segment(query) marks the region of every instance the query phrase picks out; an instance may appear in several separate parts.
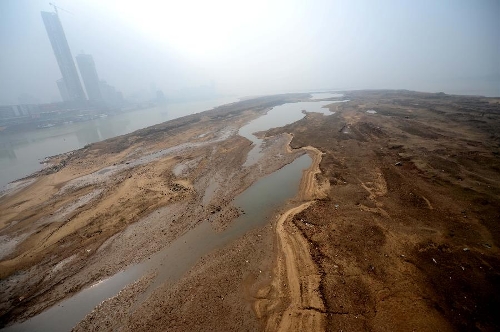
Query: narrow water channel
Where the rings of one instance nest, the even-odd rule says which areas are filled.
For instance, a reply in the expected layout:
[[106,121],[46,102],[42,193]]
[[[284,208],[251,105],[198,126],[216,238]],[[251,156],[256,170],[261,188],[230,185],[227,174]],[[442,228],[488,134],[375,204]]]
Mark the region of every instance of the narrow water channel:
[[[303,170],[308,168],[313,160],[307,155],[303,155],[281,169],[261,179],[235,198],[232,204],[243,209],[245,214],[236,219],[229,227],[222,232],[216,233],[209,222],[204,222],[186,233],[168,246],[139,264],[130,266],[115,275],[88,288],[32,318],[20,324],[14,325],[1,331],[69,331],[101,302],[115,295],[126,286],[137,280],[142,276],[152,271],[158,272],[150,287],[139,298],[139,302],[145,299],[160,285],[169,280],[176,280],[189,270],[202,256],[215,249],[221,247],[245,234],[248,230],[265,224],[272,213],[297,193]],[[276,107],[265,115],[240,128],[239,134],[251,140],[255,145],[248,155],[244,167],[256,163],[261,155],[261,141],[253,133],[283,126],[299,120],[304,117],[303,110],[310,112],[319,112],[327,115],[334,114],[322,106],[341,101],[315,101],[286,104]],[[343,96],[336,94],[321,93],[312,95],[312,100]]]
[[65,300],[34,317],[24,322],[7,328],[2,331],[69,331],[101,302],[116,295],[121,289],[137,280],[142,276],[152,271],[158,271],[157,275],[148,289],[139,299],[145,299],[160,285],[167,281],[175,281],[188,271],[202,257],[214,249],[220,248],[237,239],[253,228],[263,226],[274,211],[296,195],[304,170],[310,167],[312,160],[308,155],[303,155],[284,167],[267,176],[263,177],[234,199],[233,204],[246,212],[232,222],[228,228],[221,232],[214,231],[211,224],[205,221],[196,227],[177,239],[168,246],[139,264],[131,266],[109,278],[81,291],[69,299]]
[[[324,108],[324,106],[334,103],[344,102],[348,100],[342,100],[340,101],[324,101],[302,102],[284,104],[273,108],[266,114],[252,121],[239,129],[239,135],[249,139],[254,145],[251,151],[248,153],[247,158],[243,166],[251,166],[257,163],[262,156],[261,147],[263,140],[254,135],[254,133],[284,126],[302,119],[305,115],[302,111],[321,113],[326,116],[333,114],[335,112],[330,112],[328,108]],[[325,98],[343,96],[338,94],[320,93],[322,94],[313,94],[313,98],[318,99],[322,97]]]
[[318,93],[311,93],[311,100],[315,100],[331,98],[338,98],[343,97],[343,94],[338,93],[326,92],[322,92]]

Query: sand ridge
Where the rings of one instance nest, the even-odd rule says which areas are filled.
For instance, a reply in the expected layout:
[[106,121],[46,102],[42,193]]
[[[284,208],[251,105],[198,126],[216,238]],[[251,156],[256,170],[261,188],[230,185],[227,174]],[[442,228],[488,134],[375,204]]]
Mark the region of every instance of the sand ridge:
[[[274,222],[248,232],[241,238],[206,255],[178,280],[161,285],[133,313],[127,310],[149,282],[147,278],[129,286],[122,294],[105,302],[79,324],[80,330],[97,330],[109,325],[124,331],[342,330],[347,331],[415,330],[420,331],[494,331],[500,329],[497,312],[500,274],[498,211],[500,204],[499,147],[500,104],[498,99],[400,91],[345,91],[348,102],[329,105],[335,113],[328,116],[312,113],[292,124],[265,132],[265,154],[253,168],[241,168],[252,143],[236,135],[219,142],[171,154],[118,172],[104,182],[76,188],[70,195],[53,195],[73,178],[111,169],[115,166],[190,141],[207,142],[224,128],[241,126],[277,104],[302,100],[307,96],[278,96],[246,101],[152,127],[94,145],[67,157],[66,164],[38,177],[34,184],[0,200],[2,235],[16,239],[30,232],[0,264],[2,268],[0,312],[2,324],[31,316],[128,265],[140,262],[204,222],[216,231],[226,228],[237,215],[230,203],[235,196],[263,176],[274,172],[306,152],[314,159],[303,175],[297,197],[279,210]],[[56,238],[58,230],[77,224],[83,226],[39,252],[29,245]],[[73,210],[99,189],[99,198]],[[69,212],[66,220],[57,220],[54,211]],[[13,266],[6,266],[18,257],[26,257]]]
[[[309,146],[298,149],[292,149],[288,143],[286,148],[289,153],[299,150],[307,151],[312,158],[312,164],[303,174],[296,200],[303,203],[289,209],[279,216],[275,226],[277,249],[276,265],[274,269],[272,282],[257,292],[258,296],[254,304],[254,309],[259,317],[266,317],[266,331],[294,331],[303,330],[320,331],[325,329],[324,306],[319,288],[320,276],[319,271],[310,254],[309,244],[303,236],[298,228],[290,222],[291,218],[314,204],[314,199],[324,198],[327,194],[328,185],[319,186],[317,177],[321,172],[319,168],[322,152],[313,147]],[[288,135],[290,143],[294,136]],[[279,310],[285,305],[285,310]]]

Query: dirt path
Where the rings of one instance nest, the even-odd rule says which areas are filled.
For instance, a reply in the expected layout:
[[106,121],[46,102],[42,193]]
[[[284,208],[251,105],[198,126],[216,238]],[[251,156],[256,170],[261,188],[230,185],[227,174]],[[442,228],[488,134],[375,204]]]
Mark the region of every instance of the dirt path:
[[323,329],[324,323],[323,310],[324,312],[324,305],[319,292],[320,274],[309,253],[309,245],[297,228],[287,221],[296,214],[310,206],[313,202],[307,202],[289,210],[279,218],[276,228],[278,239],[279,253],[278,264],[282,265],[277,269],[282,272],[276,281],[276,286],[281,288],[281,293],[286,293],[287,287],[291,303],[282,315],[281,320],[278,326],[267,326],[267,330],[290,331],[296,331],[305,330],[318,331]]
[[[314,161],[303,174],[298,194],[270,224],[247,233],[244,237],[205,256],[180,280],[162,285],[133,313],[128,312],[143,284],[134,285],[118,296],[107,301],[80,323],[80,330],[167,331],[303,330],[364,331],[499,331],[498,301],[500,268],[499,252],[500,160],[499,142],[500,100],[398,91],[361,91],[348,93],[349,102],[335,105],[335,115],[309,113],[300,121],[267,131],[266,153],[254,168],[241,169],[251,143],[236,135],[237,129],[274,105],[296,101],[299,97],[268,97],[236,103],[199,115],[188,116],[96,144],[64,157],[64,167],[37,176],[35,182],[0,198],[0,245],[8,249],[0,261],[0,327],[30,317],[91,284],[114,274],[125,266],[143,261],[207,218],[216,231],[224,230],[235,218],[232,199],[258,179],[283,167],[305,151]],[[232,135],[221,141],[215,139],[231,128]],[[181,151],[178,145],[194,143],[198,146]],[[217,189],[210,188],[210,179],[221,179]],[[208,200],[203,197],[211,190],[215,192]],[[93,180],[76,182],[78,178]]]
[[[285,222],[285,231],[293,231],[289,224],[299,229],[309,246],[310,253],[321,274],[321,296],[326,312],[325,329],[335,331],[412,331],[497,331],[500,325],[495,309],[498,305],[499,273],[498,246],[498,208],[499,204],[498,137],[494,133],[500,119],[500,108],[497,100],[482,98],[385,91],[375,92],[350,93],[345,97],[352,101],[339,105],[335,114],[328,116],[309,114],[302,120],[282,128],[269,131],[267,135],[293,133],[292,149],[311,145],[326,153],[322,156],[320,180],[326,178],[332,186],[327,199],[319,200]],[[284,313],[290,303],[285,303],[281,309]]]
[[[12,192],[0,198],[0,245],[10,251],[3,251],[0,264],[0,327],[29,318],[85,287],[116,273],[125,266],[138,262],[156,252],[201,221],[207,220],[220,229],[228,225],[237,213],[229,204],[235,196],[262,175],[271,173],[293,160],[293,154],[274,159],[275,154],[284,150],[285,140],[275,139],[267,148],[270,154],[261,169],[250,169],[242,173],[240,167],[249,147],[246,140],[236,135],[236,129],[262,113],[271,105],[282,103],[284,99],[268,97],[261,100],[236,103],[202,114],[192,115],[140,130],[133,133],[93,144],[86,148],[56,157],[64,161],[64,166],[50,172],[33,175],[34,182],[16,192]],[[144,233],[139,231],[124,245],[114,240],[126,233],[129,226],[140,225],[153,212],[162,218]],[[226,174],[224,188],[209,202],[201,203],[210,178],[217,178],[218,174]],[[159,210],[178,203],[184,205],[182,211],[165,211],[164,215]],[[176,175],[175,168],[186,164],[191,165]],[[60,269],[58,264],[71,259],[71,263]]]
[[304,201],[324,198],[327,196],[330,185],[327,179],[320,177],[321,173],[319,166],[324,153],[316,148],[311,146],[307,146],[297,149],[293,149],[290,145],[293,138],[293,134],[286,134],[290,138],[287,147],[287,151],[289,154],[298,150],[303,150],[308,152],[312,159],[312,164],[309,170],[304,175],[301,181],[298,197],[299,201]]
[[[266,331],[299,331],[303,330],[316,331],[324,330],[325,323],[324,304],[319,291],[321,277],[319,271],[310,254],[309,243],[302,235],[299,229],[290,221],[297,214],[308,208],[312,204],[314,199],[323,197],[329,187],[324,184],[320,186],[316,181],[317,175],[321,173],[319,166],[321,160],[322,152],[315,148],[309,146],[301,149],[307,150],[313,159],[312,165],[303,175],[298,196],[300,201],[307,201],[297,206],[292,208],[281,215],[276,224],[277,248],[277,262],[274,273],[274,278],[271,285],[261,290],[255,305],[257,316],[267,316]],[[284,298],[289,299],[288,307],[284,308]],[[287,149],[289,153],[293,151],[288,144]]]

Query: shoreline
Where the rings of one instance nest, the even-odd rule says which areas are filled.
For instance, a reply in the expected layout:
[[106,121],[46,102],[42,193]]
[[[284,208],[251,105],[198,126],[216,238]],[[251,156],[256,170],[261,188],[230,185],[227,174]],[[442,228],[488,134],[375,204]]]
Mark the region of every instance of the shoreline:
[[[198,163],[201,163],[193,169],[189,169],[187,173],[192,174],[187,177],[193,179],[187,182],[182,182],[187,176],[183,173],[178,176],[168,175],[170,192],[167,196],[159,196],[154,193],[160,190],[165,193],[165,189],[159,188],[154,191],[149,191],[152,195],[161,201],[168,200],[158,205],[150,205],[147,211],[154,212],[157,208],[172,200],[181,202],[186,199],[194,199],[192,203],[188,204],[186,213],[182,213],[179,221],[179,216],[175,217],[175,213],[168,212],[164,216],[170,219],[173,217],[175,223],[170,226],[167,234],[171,241],[190,228],[196,227],[197,221],[208,217],[216,228],[224,227],[229,222],[226,218],[231,218],[232,213],[229,204],[229,198],[234,196],[236,192],[240,192],[256,179],[262,176],[262,171],[266,169],[265,173],[270,173],[278,169],[291,162],[296,154],[290,154],[285,158],[281,160],[268,157],[264,158],[263,162],[264,168],[260,171],[255,167],[248,170],[248,174],[240,180],[235,179],[224,186],[230,186],[223,195],[218,197],[206,207],[195,207],[197,201],[201,201],[206,186],[208,186],[208,182],[203,181],[218,168],[201,168],[204,164],[200,162],[206,158],[206,152],[210,152],[208,156],[212,156],[207,161],[212,159],[212,163],[221,163],[225,154],[234,154],[234,163],[239,164],[239,160],[245,156],[245,151],[250,148],[247,144],[245,139],[236,135],[232,135],[226,140],[221,142],[211,143],[211,146],[228,151],[219,155],[212,154],[213,152],[207,151],[202,147],[179,153],[184,156],[180,159],[168,157],[168,163],[158,161],[135,167],[133,172],[127,170],[121,171],[112,177],[107,176],[110,172],[99,182],[91,185],[104,190],[100,195],[101,202],[92,200],[83,208],[76,205],[77,209],[73,212],[68,210],[67,222],[59,221],[50,214],[50,218],[55,220],[45,224],[37,221],[35,225],[39,224],[42,228],[42,233],[36,233],[27,240],[39,242],[33,247],[39,249],[30,249],[25,242],[17,250],[29,249],[28,251],[16,257],[15,260],[3,260],[0,264],[4,267],[2,272],[6,273],[6,266],[11,270],[24,258],[32,262],[34,257],[46,257],[45,252],[54,248],[74,232],[73,229],[84,229],[88,227],[88,218],[95,218],[95,208],[90,208],[97,204],[111,207],[131,194],[139,194],[143,191],[145,187],[149,187],[148,183],[156,187],[155,179],[149,179],[148,173],[143,172],[147,170],[153,170],[155,165],[163,165],[154,171],[158,174],[165,174],[162,169],[168,170],[184,159],[187,163],[190,160],[197,160],[196,155],[205,156]],[[71,195],[59,196],[52,196],[57,199],[64,199],[64,202],[71,202],[75,198],[79,197],[83,199],[82,193],[86,193],[90,191],[84,187],[74,186],[67,187],[74,179],[87,177],[95,172],[96,176],[102,170],[107,168],[102,166],[114,164],[119,165],[128,166],[130,158],[130,153],[135,148],[129,148],[115,156],[110,155],[111,159],[103,164],[93,159],[93,150],[99,151],[104,147],[108,146],[113,149],[113,145],[131,136],[141,137],[142,133],[148,133],[163,125],[159,125],[141,130],[125,136],[119,137],[103,142],[96,143],[86,149],[72,153],[66,165],[52,173],[44,174],[36,178],[39,180],[43,179],[43,181],[37,181],[23,191],[31,192],[35,196],[41,191],[38,189],[51,183],[62,183],[59,185],[51,185],[46,188],[52,193],[44,197],[49,197],[61,190],[68,190]],[[69,276],[61,276],[55,279],[60,285],[75,283],[77,288],[69,293],[65,290],[67,286],[63,287],[57,286],[53,288],[51,287],[49,292],[43,296],[44,307],[39,308],[30,304],[30,310],[25,310],[21,315],[25,318],[31,317],[42,309],[50,305],[54,299],[62,299],[84,287],[104,277],[109,276],[112,271],[116,271],[118,267],[112,261],[124,256],[124,254],[112,255],[100,262],[99,259],[103,259],[103,253],[110,248],[108,242],[112,245],[117,242],[120,237],[116,238],[116,235],[122,233],[116,231],[104,236],[103,240],[96,242],[95,241],[89,242],[90,245],[79,245],[76,252],[69,250],[62,256],[60,260],[64,260],[70,257],[76,257],[72,263],[76,269],[84,264],[85,268],[79,273],[75,274],[75,277],[71,277],[73,268],[64,273]],[[215,137],[214,134],[203,136],[207,129],[195,122],[195,123],[189,126],[194,129],[181,128],[175,129],[182,135],[186,137],[197,137],[200,142],[208,142]],[[239,123],[245,123],[268,108],[262,107],[254,111],[239,111],[238,115]],[[169,126],[186,123],[190,123],[191,119],[202,119],[203,115],[196,115],[174,120],[173,124],[169,121],[162,126]],[[23,198],[17,193],[12,193],[0,203],[12,206],[20,203],[14,203]],[[276,150],[284,143],[284,139],[276,137],[266,149],[270,151]],[[213,117],[218,117],[222,114],[233,112],[234,106],[225,106],[228,111],[224,111],[224,108],[208,112]],[[71,174],[75,174],[75,167],[79,164],[86,165],[86,158],[91,158],[91,165],[102,165],[99,167],[85,167],[80,171],[76,171],[77,176]],[[154,249],[155,245],[144,253],[139,255],[135,254],[133,261],[137,261],[141,257],[147,257],[148,253],[157,251],[159,249]],[[43,260],[35,265],[51,267],[52,263]],[[53,211],[62,208],[66,203],[61,204],[59,203],[52,208],[46,207]],[[137,218],[139,220],[148,215],[139,210],[133,214],[139,213]],[[12,278],[4,276],[3,283],[17,280],[17,277]],[[217,122],[216,127],[222,129],[226,127],[223,121],[220,123]],[[12,230],[21,229],[25,224],[18,224],[13,225],[14,229]],[[140,226],[141,222],[138,223],[132,219],[127,224]],[[227,174],[232,174],[231,168],[235,165],[229,164],[225,167],[228,168]],[[220,212],[212,214],[210,209],[214,209],[219,206]],[[113,192],[117,192],[118,196],[118,200],[114,199],[110,196]],[[88,263],[84,263],[81,259],[88,255],[90,259]],[[128,219],[124,213],[123,217],[117,216],[119,223],[124,218]],[[115,248],[111,250],[115,253],[119,253],[121,249]],[[173,137],[169,140],[178,144],[180,143]],[[80,253],[82,249],[90,252],[83,255]],[[156,148],[152,147],[154,151],[163,146],[156,144]],[[233,150],[235,146],[243,148],[238,151]],[[106,241],[102,241],[108,238],[114,238],[112,242]],[[90,273],[91,278],[87,279],[84,275]],[[205,175],[199,174],[199,170],[205,172]],[[194,215],[200,215],[196,219],[192,220]],[[32,275],[33,280],[37,280],[36,275]],[[64,283],[57,280],[63,277]],[[234,122],[232,115],[228,120]],[[70,173],[71,177],[61,175]],[[99,272],[105,266],[104,270],[109,272]],[[132,180],[137,176],[140,181]],[[210,117],[204,122],[210,123]],[[170,191],[175,189],[180,188],[180,191]],[[149,245],[138,252],[140,252],[152,245]],[[34,208],[39,209],[38,205],[33,205]],[[129,191],[136,186],[137,190]],[[111,205],[104,203],[109,200]],[[88,280],[78,280],[83,277]],[[95,233],[90,227],[89,231]],[[52,179],[48,183],[46,179]],[[77,191],[75,195],[70,193]],[[46,301],[51,297],[52,301]],[[43,213],[49,215],[48,211]],[[97,229],[99,235],[101,231]],[[163,235],[161,233],[154,236]],[[105,263],[111,259],[111,262]],[[64,181],[60,182],[59,178]],[[112,188],[117,185],[116,189]],[[98,156],[106,156],[101,154]],[[121,162],[117,163],[121,158]],[[142,239],[137,244],[141,243]],[[124,189],[130,187],[130,189]]]
[[261,178],[278,170],[306,152],[312,161],[301,177],[295,197],[280,207],[265,225],[252,229],[239,238],[202,256],[179,280],[164,282],[136,307],[136,296],[151,285],[152,275],[139,280],[102,304],[78,324],[77,330],[101,329],[195,331],[315,329],[322,330],[474,330],[478,325],[493,330],[500,326],[495,310],[500,285],[494,281],[500,272],[499,247],[500,228],[494,222],[500,205],[499,148],[500,101],[496,99],[429,94],[406,91],[347,91],[348,102],[329,104],[331,115],[309,112],[299,121],[258,134],[265,137],[264,153],[258,165],[241,169],[252,143],[235,134],[239,128],[275,105],[303,100],[304,96],[275,96],[245,101],[140,130],[130,134],[94,144],[74,154],[61,169],[39,176],[34,183],[0,199],[0,235],[3,245],[13,245],[14,250],[0,262],[0,307],[1,325],[29,317],[128,266],[146,260],[191,230],[206,228],[223,235],[242,211],[232,206],[233,198]]
[[[304,171],[296,197],[294,206],[279,215],[274,227],[277,250],[273,272],[273,278],[270,284],[258,290],[257,299],[254,304],[254,309],[258,317],[267,317],[265,331],[285,331],[307,329],[318,331],[324,330],[325,318],[325,309],[320,293],[320,273],[309,252],[309,245],[299,230],[291,223],[291,219],[314,204],[317,199],[326,198],[329,186],[320,186],[316,178],[322,172],[319,168],[323,153],[314,147],[308,146],[296,149],[292,149],[290,145],[293,136],[288,133],[289,141],[286,147],[288,153],[302,150],[313,156],[310,168]],[[281,310],[276,308],[286,307]]]

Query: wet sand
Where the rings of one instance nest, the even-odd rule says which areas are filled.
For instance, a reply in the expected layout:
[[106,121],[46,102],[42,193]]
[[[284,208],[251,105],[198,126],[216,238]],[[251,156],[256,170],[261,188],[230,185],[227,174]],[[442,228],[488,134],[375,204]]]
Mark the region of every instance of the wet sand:
[[[265,149],[266,155],[258,166],[241,170],[241,166],[251,145],[247,140],[236,135],[237,128],[268,110],[270,105],[279,104],[287,100],[296,100],[294,96],[280,96],[245,102],[199,115],[191,116],[110,140],[94,144],[88,148],[54,158],[51,163],[65,165],[54,172],[45,170],[35,177],[36,181],[22,191],[11,192],[2,199],[4,232],[17,247],[1,261],[3,320],[28,318],[75,293],[116,273],[128,265],[138,263],[171,243],[190,230],[205,222],[216,231],[222,231],[242,212],[230,203],[239,194],[260,178],[277,170],[293,161],[300,153],[282,154],[288,141],[284,136],[271,139]],[[204,196],[213,178],[220,179],[210,201]],[[184,165],[182,172],[173,172],[177,165]],[[21,242],[19,235],[28,237]]]
[[295,197],[269,215],[268,221],[221,247],[212,250],[175,278],[154,284],[161,269],[147,273],[98,306],[78,324],[74,330],[220,330],[379,330],[475,330],[486,331],[498,329],[499,260],[498,256],[500,189],[497,128],[500,124],[500,104],[498,99],[387,91],[345,92],[348,102],[328,104],[331,115],[308,113],[301,121],[259,134],[264,140],[262,155],[251,167],[242,167],[252,146],[248,140],[236,134],[241,127],[281,103],[306,100],[307,95],[285,95],[246,100],[205,113],[179,119],[96,144],[52,160],[55,167],[38,175],[35,182],[0,198],[2,245],[13,248],[0,262],[2,296],[0,306],[2,325],[29,318],[63,299],[167,248],[190,231],[207,227],[222,235],[243,212],[231,202],[251,185],[307,152],[313,163],[304,174]]

